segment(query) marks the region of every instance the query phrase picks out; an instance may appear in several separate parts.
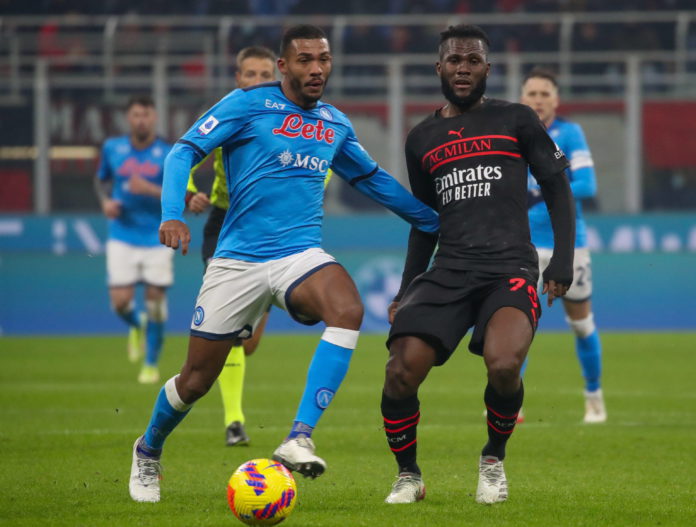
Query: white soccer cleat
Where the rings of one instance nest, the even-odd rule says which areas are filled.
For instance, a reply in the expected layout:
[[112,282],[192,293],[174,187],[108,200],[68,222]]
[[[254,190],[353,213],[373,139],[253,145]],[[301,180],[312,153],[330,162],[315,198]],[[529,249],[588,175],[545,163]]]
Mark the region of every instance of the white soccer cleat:
[[494,456],[481,456],[479,464],[479,481],[476,496],[476,502],[484,504],[491,504],[506,501],[508,496],[508,490],[507,481],[502,461]]
[[144,355],[144,348],[145,332],[147,321],[147,317],[146,313],[142,312],[139,315],[139,326],[133,327],[129,330],[128,341],[128,358],[131,363],[137,363]]
[[137,451],[137,447],[141,438],[139,437],[134,443],[129,489],[130,495],[133,500],[139,502],[160,502],[160,483],[162,468],[159,459],[140,456]]
[[278,461],[290,470],[298,472],[307,477],[315,478],[323,474],[327,467],[325,461],[314,454],[315,450],[315,446],[311,438],[303,436],[299,436],[284,442],[273,452],[273,460]]
[[399,475],[393,485],[390,493],[385,500],[385,503],[394,504],[399,504],[414,503],[425,498],[425,486],[420,475],[414,473],[404,472]]
[[607,419],[607,415],[602,390],[600,389],[593,392],[584,391],[585,399],[585,408],[584,423],[604,423]]

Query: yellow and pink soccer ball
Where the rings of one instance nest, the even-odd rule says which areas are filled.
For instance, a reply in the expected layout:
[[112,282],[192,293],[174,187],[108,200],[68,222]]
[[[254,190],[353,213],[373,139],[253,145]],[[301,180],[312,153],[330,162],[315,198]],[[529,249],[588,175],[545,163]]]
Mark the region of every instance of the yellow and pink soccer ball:
[[290,515],[295,505],[297,497],[297,489],[295,481],[290,471],[277,461],[262,458],[248,461],[241,465],[230,478],[227,488],[228,503],[235,516],[244,523],[248,525],[275,525],[281,522]]

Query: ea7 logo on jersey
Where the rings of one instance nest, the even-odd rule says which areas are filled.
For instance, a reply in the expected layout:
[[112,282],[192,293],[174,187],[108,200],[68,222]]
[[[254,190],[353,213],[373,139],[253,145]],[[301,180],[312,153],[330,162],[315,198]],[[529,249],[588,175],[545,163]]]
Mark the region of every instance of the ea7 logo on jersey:
[[281,127],[272,129],[273,135],[281,135],[292,138],[299,137],[309,140],[323,141],[329,144],[334,143],[335,131],[331,128],[326,128],[322,120],[317,120],[317,124],[305,123],[301,115],[297,114],[291,114],[286,116]]
[[208,135],[219,123],[219,122],[215,117],[211,115],[203,124],[199,126],[198,130],[200,134],[204,135]]
[[294,167],[303,168],[312,171],[317,171],[325,174],[329,167],[329,161],[319,158],[319,157],[307,155],[303,156],[298,153],[294,154],[288,150],[284,150],[278,157],[280,164],[284,167],[291,165]]
[[266,99],[265,102],[265,107],[271,109],[276,109],[281,110],[285,109],[286,105],[286,104],[282,103],[278,103],[270,100],[271,99]]

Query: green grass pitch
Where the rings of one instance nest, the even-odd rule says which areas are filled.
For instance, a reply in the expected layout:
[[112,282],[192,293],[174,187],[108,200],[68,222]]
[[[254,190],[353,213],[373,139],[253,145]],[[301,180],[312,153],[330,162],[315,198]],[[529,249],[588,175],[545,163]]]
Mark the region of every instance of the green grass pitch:
[[[386,352],[382,337],[363,335],[345,383],[314,434],[319,454],[328,461],[328,472],[315,481],[298,478],[299,499],[287,526],[337,526],[414,527],[451,526],[696,526],[696,334],[604,334],[604,387],[610,420],[606,425],[582,425],[582,384],[570,334],[539,334],[534,344],[526,380],[525,423],[519,426],[509,444],[506,465],[511,493],[508,502],[490,507],[474,503],[479,451],[485,440],[482,396],[485,378],[482,361],[461,348],[447,365],[434,371],[421,389],[422,419],[419,429],[419,460],[427,487],[427,499],[415,505],[387,506],[383,502],[395,475],[395,466],[382,431],[379,404]],[[137,367],[126,362],[125,337],[77,338],[0,338],[0,525],[83,526],[241,526],[228,509],[225,494],[226,481],[239,464],[254,457],[269,457],[291,425],[310,356],[318,336],[268,336],[248,362],[244,404],[251,447],[224,447],[223,418],[217,385],[201,400],[167,442],[163,459],[162,501],[158,504],[131,503],[127,490],[132,442],[144,430],[159,386],[141,386],[136,383]],[[177,371],[185,356],[186,338],[168,337],[162,363],[163,380]]]

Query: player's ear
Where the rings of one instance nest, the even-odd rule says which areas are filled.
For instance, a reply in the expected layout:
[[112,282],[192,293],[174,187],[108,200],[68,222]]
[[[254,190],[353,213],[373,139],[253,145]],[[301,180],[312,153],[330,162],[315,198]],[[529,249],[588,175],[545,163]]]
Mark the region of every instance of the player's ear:
[[287,72],[287,63],[284,57],[279,57],[277,60],[277,65],[278,69],[281,74],[281,75],[285,75]]
[[441,70],[441,65],[440,61],[437,61],[435,66],[436,72],[437,75],[440,76]]

